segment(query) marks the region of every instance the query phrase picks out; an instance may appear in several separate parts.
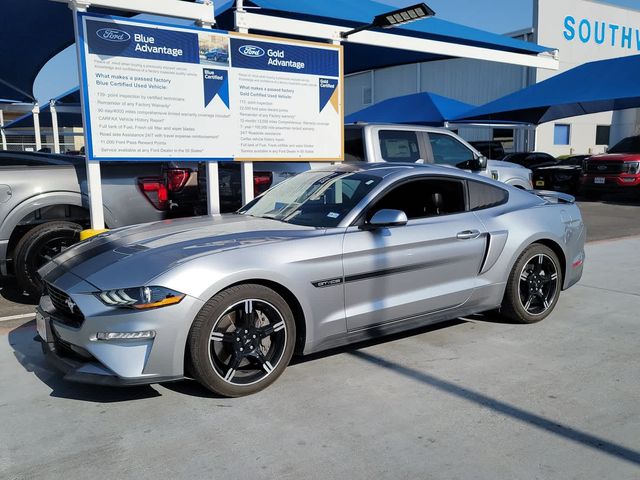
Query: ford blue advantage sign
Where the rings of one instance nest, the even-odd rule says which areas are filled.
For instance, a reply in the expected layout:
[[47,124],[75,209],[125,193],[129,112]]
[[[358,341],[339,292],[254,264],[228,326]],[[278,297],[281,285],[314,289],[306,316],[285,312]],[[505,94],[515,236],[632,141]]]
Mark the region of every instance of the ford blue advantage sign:
[[184,27],[122,18],[80,13],[78,18],[83,97],[86,123],[87,155],[89,159],[126,161],[153,160],[220,160],[343,161],[343,108],[342,47],[334,45],[239,34],[192,27]]
[[238,68],[299,73],[314,75],[321,75],[339,77],[339,51],[322,49],[300,45],[285,45],[281,43],[259,42],[251,38],[231,38],[231,60],[233,68]]

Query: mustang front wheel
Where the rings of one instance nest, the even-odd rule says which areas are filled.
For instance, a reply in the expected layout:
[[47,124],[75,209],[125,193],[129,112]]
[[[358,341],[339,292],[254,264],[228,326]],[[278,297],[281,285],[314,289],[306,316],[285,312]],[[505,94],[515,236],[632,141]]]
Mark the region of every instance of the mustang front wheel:
[[549,248],[540,244],[533,244],[526,249],[517,260],[509,277],[501,309],[501,313],[510,319],[520,323],[534,323],[540,321],[550,314],[557,303],[562,286],[562,272],[557,255]]
[[201,310],[195,320],[189,336],[189,347],[194,377],[209,390],[224,396],[235,397],[254,393],[272,384],[287,366],[293,353],[296,337],[295,323],[292,312],[286,301],[274,291],[262,285],[246,284],[232,287],[214,296]]

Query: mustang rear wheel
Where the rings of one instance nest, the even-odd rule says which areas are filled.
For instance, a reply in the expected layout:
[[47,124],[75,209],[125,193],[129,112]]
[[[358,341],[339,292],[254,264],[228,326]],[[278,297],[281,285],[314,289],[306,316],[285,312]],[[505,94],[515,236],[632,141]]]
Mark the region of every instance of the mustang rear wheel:
[[246,284],[232,287],[218,294],[206,303],[194,320],[189,337],[189,348],[194,377],[206,388],[222,396],[234,397],[251,394],[263,389],[275,381],[282,373],[290,361],[295,346],[296,330],[292,311],[285,300],[274,291],[264,286],[255,284]]
[[501,313],[508,318],[519,323],[534,323],[542,320],[552,312],[558,300],[562,286],[562,272],[557,255],[549,248],[540,244],[533,244],[522,253],[515,264],[509,278],[501,308]]

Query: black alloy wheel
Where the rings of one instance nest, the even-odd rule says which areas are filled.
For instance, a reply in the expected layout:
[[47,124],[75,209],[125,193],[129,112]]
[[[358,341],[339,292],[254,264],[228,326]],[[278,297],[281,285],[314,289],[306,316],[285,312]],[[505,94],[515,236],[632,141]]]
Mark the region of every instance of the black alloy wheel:
[[536,323],[547,317],[553,310],[559,298],[563,283],[563,275],[557,254],[550,248],[541,244],[532,244],[523,251],[517,259],[508,279],[503,300],[499,312],[508,319],[518,323]]
[[520,301],[525,311],[531,315],[540,315],[546,312],[550,307],[557,293],[558,287],[558,273],[556,264],[547,254],[539,253],[529,259],[523,267],[520,275],[519,296]]
[[287,341],[287,328],[282,315],[277,308],[264,300],[254,299],[246,299],[231,306],[217,319],[210,334],[209,360],[214,371],[225,381],[232,385],[241,386],[251,385],[262,381],[274,371],[274,367],[282,358]]
[[195,379],[211,391],[223,396],[236,397],[255,393],[265,388],[276,380],[286,368],[292,356],[296,342],[296,325],[292,310],[286,300],[274,290],[260,284],[242,284],[230,287],[213,296],[202,308],[194,320],[188,338],[189,369]]

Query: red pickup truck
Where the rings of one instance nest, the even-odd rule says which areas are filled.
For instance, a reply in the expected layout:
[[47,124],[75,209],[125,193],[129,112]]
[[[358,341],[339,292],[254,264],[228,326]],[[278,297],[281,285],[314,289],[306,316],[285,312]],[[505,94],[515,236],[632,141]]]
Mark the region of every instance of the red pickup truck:
[[604,192],[611,192],[632,191],[640,195],[640,136],[632,136],[624,139],[608,150],[606,154],[592,156],[585,161],[583,175],[580,180],[582,192],[587,196],[595,197]]

